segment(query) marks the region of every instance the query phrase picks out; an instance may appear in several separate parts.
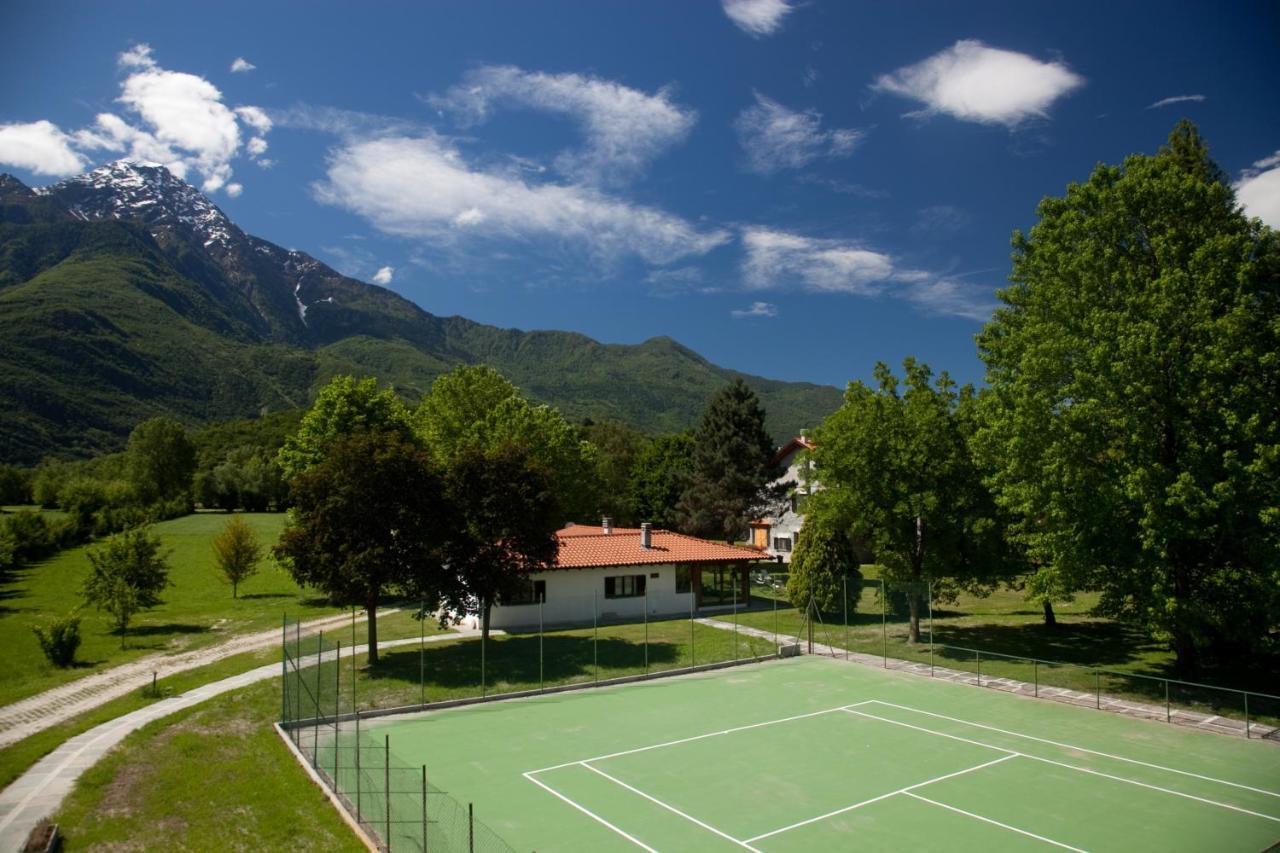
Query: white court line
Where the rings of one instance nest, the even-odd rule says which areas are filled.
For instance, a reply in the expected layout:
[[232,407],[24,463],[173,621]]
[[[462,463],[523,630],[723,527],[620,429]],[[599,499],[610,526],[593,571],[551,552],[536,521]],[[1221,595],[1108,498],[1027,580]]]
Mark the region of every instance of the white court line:
[[1111,774],[1034,755],[1020,752],[929,729],[911,724],[863,712],[846,709],[847,713],[853,714],[895,725],[951,739],[999,750],[1028,759],[1157,791],[1280,823],[1280,817],[1257,812],[1241,807]]
[[639,847],[651,853],[659,853],[655,849],[650,847],[598,815],[547,785],[532,777],[528,771],[522,775],[527,779],[573,807]]
[[953,806],[926,798],[913,792],[907,791],[906,795],[921,801],[1016,833],[1062,848],[1080,853],[1086,853],[1086,851],[1022,829],[996,821],[990,818],[963,810]]
[[940,776],[908,786],[811,818],[747,839],[748,844],[757,841],[863,807],[900,794],[909,794],[913,789],[925,786],[951,778],[980,770],[1016,757],[1016,754],[1011,753],[988,762]]
[[1142,766],[1254,792],[1280,798],[1280,792],[1273,791],[1148,762],[1065,743],[944,715],[880,700],[871,700],[858,705],[877,704],[950,721],[999,733],[1039,742],[1062,748],[1083,752],[1123,762]]
[[602,761],[623,756],[682,744],[704,739],[767,726],[834,713],[868,704],[876,700],[865,701],[823,710],[772,720],[735,727],[637,748],[567,762],[526,772],[525,775],[536,774],[569,767],[590,762]]
[[585,762],[580,762],[581,766],[638,795],[718,836],[755,853],[761,853],[748,843],[742,841],[640,790]]

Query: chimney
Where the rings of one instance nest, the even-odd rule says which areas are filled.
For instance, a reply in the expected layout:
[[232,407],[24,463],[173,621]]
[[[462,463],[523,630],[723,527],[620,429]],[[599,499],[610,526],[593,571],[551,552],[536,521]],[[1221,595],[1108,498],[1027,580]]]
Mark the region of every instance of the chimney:
[[641,523],[641,547],[647,550],[652,548],[652,524],[648,522]]
[[613,533],[613,519],[609,516],[604,516],[602,519],[602,529],[604,534],[609,535]]

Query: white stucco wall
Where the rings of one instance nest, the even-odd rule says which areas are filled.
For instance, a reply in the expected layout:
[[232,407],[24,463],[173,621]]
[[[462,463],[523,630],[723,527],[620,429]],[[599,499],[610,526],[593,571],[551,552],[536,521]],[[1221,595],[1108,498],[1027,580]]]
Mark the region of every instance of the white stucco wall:
[[[780,551],[774,549],[774,538],[785,537],[791,540],[792,550],[804,522],[804,516],[791,510],[789,504],[774,516],[769,530],[765,553],[774,557],[780,556],[784,564],[791,561],[792,551]],[[777,482],[785,483],[800,497],[811,493],[820,487],[814,480],[810,471],[807,484],[805,478],[805,466],[812,466],[812,462],[802,450],[794,450],[781,460],[781,464],[786,467],[786,472]]]
[[[650,618],[689,614],[693,593],[676,594],[675,589],[676,578],[675,565],[653,565],[588,569],[567,569],[535,574],[530,579],[546,581],[546,597],[542,615],[545,626],[592,623],[592,606],[597,608],[599,621],[612,621],[643,618],[646,602],[646,597],[605,598],[605,577],[642,574],[646,576],[647,602]],[[497,628],[519,628],[536,627],[539,623],[539,607],[536,603],[528,605],[496,606],[491,610],[491,626]]]

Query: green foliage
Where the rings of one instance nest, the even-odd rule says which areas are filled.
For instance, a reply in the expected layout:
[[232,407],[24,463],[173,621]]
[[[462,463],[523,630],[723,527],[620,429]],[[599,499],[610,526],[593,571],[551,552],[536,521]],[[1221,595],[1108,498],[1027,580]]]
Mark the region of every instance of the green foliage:
[[379,432],[354,432],[318,449],[321,459],[294,477],[290,484],[296,506],[274,552],[298,583],[319,588],[334,602],[364,606],[369,620],[369,660],[377,663],[376,610],[385,593],[409,588],[424,598],[439,599],[457,580],[457,573],[444,571],[439,554],[444,538],[454,526],[451,506],[444,500],[441,477],[431,456],[396,429]]
[[239,448],[248,447],[260,448],[274,457],[289,436],[296,432],[306,411],[300,408],[279,412],[273,412],[251,419],[238,419],[212,422],[191,432],[190,437],[197,450],[197,465],[199,470],[206,471],[212,469],[225,460],[228,455]]
[[755,393],[739,378],[712,397],[694,434],[689,474],[677,511],[681,529],[691,534],[733,540],[742,535],[749,521],[762,515],[782,494],[770,484],[783,475],[782,469],[771,464],[776,448],[765,428],[765,414]]
[[799,534],[789,567],[786,590],[789,601],[798,608],[806,608],[811,601],[820,614],[833,614],[852,613],[861,595],[861,575],[857,556],[846,531],[833,528],[825,519],[815,518],[807,521]]
[[0,567],[14,568],[45,557],[72,542],[77,537],[74,525],[66,521],[51,522],[42,514],[28,510],[21,510],[0,516]]
[[392,389],[380,389],[375,378],[360,379],[350,376],[336,376],[317,395],[311,407],[303,417],[297,431],[286,439],[277,457],[280,468],[285,478],[291,480],[298,474],[321,462],[327,449],[346,437],[361,431],[370,432],[392,431],[407,436],[409,432],[408,411]]
[[552,407],[533,404],[519,395],[517,389],[489,367],[460,367],[436,380],[429,396],[424,399],[413,417],[419,436],[447,469],[463,454],[490,454],[516,446],[551,474],[556,495],[556,507],[560,515],[553,527],[567,520],[596,515],[595,447],[581,439],[577,431]]
[[171,418],[159,417],[142,422],[130,434],[126,451],[126,472],[140,501],[145,504],[169,502],[189,495],[195,467],[195,448],[188,437],[184,426]]
[[487,636],[491,604],[515,590],[533,572],[544,571],[554,564],[557,552],[556,530],[561,514],[557,501],[554,472],[544,465],[529,446],[513,443],[483,448],[475,445],[462,450],[450,465],[445,481],[449,501],[459,512],[458,527],[449,535],[448,564],[464,580],[461,588],[445,598],[454,611],[481,613],[482,629]]
[[192,482],[195,500],[207,508],[220,508],[230,512],[240,507],[253,513],[285,505],[286,490],[282,475],[274,453],[261,448],[245,446],[230,450],[221,462],[209,470],[200,471]]
[[73,613],[62,617],[54,619],[46,625],[34,625],[32,629],[44,655],[51,664],[58,667],[68,667],[74,662],[75,654],[81,643],[80,628],[81,618]]
[[595,462],[594,483],[598,514],[612,516],[621,526],[635,526],[641,520],[636,514],[630,487],[630,480],[639,456],[650,443],[647,436],[619,421],[611,420],[596,422],[589,419],[581,426],[581,435],[594,449]]
[[636,456],[627,486],[629,503],[636,521],[649,522],[662,529],[675,529],[679,522],[677,508],[689,475],[694,444],[691,432],[660,435],[647,444]]
[[211,543],[216,566],[224,577],[233,586],[233,599],[238,596],[238,585],[257,573],[264,551],[250,527],[241,516],[232,516]]
[[[905,388],[884,364],[876,365],[877,388],[850,382],[844,405],[817,429],[813,454],[817,480],[824,486],[806,501],[810,522],[842,529],[870,547],[882,569],[881,576],[891,582],[921,584],[934,579],[937,597],[946,601],[958,585],[969,587],[999,580],[1011,572],[994,503],[967,446],[972,389],[958,390],[945,372],[934,381],[930,368],[909,358],[904,361]],[[918,596],[910,597],[911,643],[919,640]]]
[[149,528],[139,527],[112,536],[101,546],[87,551],[92,570],[81,589],[86,602],[110,614],[113,618],[116,631],[120,634],[122,647],[129,623],[138,611],[154,607],[162,603],[158,595],[169,585],[167,556],[158,537],[154,536]]
[[32,498],[31,494],[30,473],[22,469],[8,464],[0,464],[0,504],[9,505],[23,505],[31,502]]
[[1129,620],[1172,641],[1183,674],[1191,674],[1205,648],[1254,648],[1280,620],[1280,365],[1280,236],[1257,221],[1246,218],[1193,126],[1182,122],[1158,154],[1129,156],[1121,166],[1099,165],[1084,183],[1071,184],[1063,197],[1042,200],[1037,224],[1026,234],[1014,233],[1013,284],[999,295],[1004,304],[978,338],[990,389],[983,399],[983,426],[975,441],[1002,506],[1014,517],[1011,534],[1060,589],[1100,588],[1101,612]]

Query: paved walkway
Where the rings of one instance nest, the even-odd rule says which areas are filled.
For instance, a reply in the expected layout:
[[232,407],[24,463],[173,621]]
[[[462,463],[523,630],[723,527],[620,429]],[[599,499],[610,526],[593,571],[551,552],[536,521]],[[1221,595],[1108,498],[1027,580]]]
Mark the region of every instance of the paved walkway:
[[[1115,712],[1139,718],[1162,721],[1240,737],[1245,736],[1245,722],[1239,719],[1140,702],[1109,695],[1034,684],[1007,678],[997,678],[935,665],[859,653],[815,642],[811,648],[814,654],[846,659],[864,665],[909,672],[914,674],[1086,707]],[[1254,721],[1250,723],[1249,732],[1253,738],[1276,738],[1280,730]],[[774,641],[775,635],[771,632],[739,625],[736,630],[740,633]],[[704,625],[730,631],[735,630],[734,623],[711,619],[697,619]],[[789,642],[792,637],[781,637]]]
[[[33,827],[43,818],[52,816],[83,773],[126,736],[144,725],[227,692],[281,675],[281,664],[277,662],[259,667],[238,675],[223,679],[159,701],[103,724],[70,739],[42,759],[0,793],[0,852],[19,851]],[[463,630],[425,637],[427,643],[480,635],[478,631]],[[378,643],[378,649],[383,649],[420,643],[420,637]],[[340,650],[343,658],[350,656],[354,650],[346,646]],[[308,657],[303,665],[312,665],[317,658]],[[360,645],[353,652],[363,653],[366,646]],[[333,660],[333,653],[326,653],[324,660]]]
[[[92,709],[151,682],[153,676],[160,678],[203,666],[234,655],[278,645],[281,640],[281,628],[239,636],[219,644],[181,653],[166,655],[151,655],[79,679],[0,708],[0,749]],[[346,613],[302,623],[303,632],[310,633],[333,626],[350,626],[352,614]],[[380,616],[396,613],[396,608],[378,611]],[[365,621],[362,612],[356,622]]]

